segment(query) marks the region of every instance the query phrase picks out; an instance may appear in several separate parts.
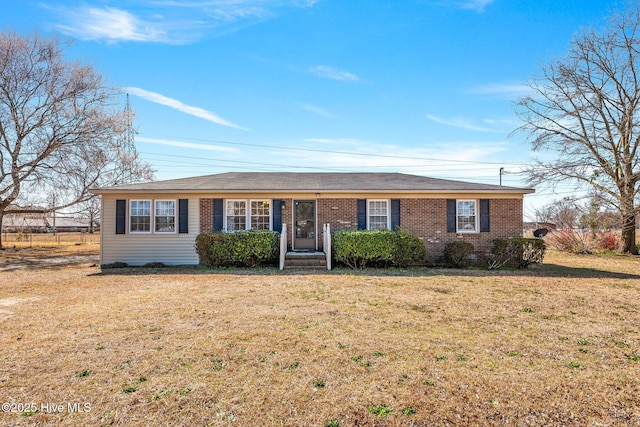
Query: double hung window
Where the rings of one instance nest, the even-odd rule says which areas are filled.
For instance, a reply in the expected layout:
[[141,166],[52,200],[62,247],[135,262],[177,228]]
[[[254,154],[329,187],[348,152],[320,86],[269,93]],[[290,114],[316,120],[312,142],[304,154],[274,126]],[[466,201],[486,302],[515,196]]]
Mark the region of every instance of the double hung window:
[[457,203],[456,219],[457,223],[457,231],[461,233],[469,232],[470,233],[474,233],[478,231],[477,220],[477,205],[475,200],[458,200]]
[[176,229],[176,200],[156,200],[155,203],[154,215],[155,219],[155,233],[175,233]]
[[132,200],[130,203],[130,233],[151,233],[151,200]]
[[372,230],[389,229],[389,204],[388,200],[368,200],[368,229]]
[[176,233],[176,200],[130,200],[129,233]]
[[271,230],[271,202],[267,200],[226,200],[226,224],[225,231],[230,232],[245,230]]

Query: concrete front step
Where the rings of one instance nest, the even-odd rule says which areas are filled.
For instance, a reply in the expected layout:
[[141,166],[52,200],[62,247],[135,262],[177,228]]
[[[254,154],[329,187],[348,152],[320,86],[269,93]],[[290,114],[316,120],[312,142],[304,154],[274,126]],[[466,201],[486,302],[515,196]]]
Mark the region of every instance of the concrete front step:
[[322,269],[326,269],[326,255],[322,252],[288,252],[285,256],[285,268],[295,268]]

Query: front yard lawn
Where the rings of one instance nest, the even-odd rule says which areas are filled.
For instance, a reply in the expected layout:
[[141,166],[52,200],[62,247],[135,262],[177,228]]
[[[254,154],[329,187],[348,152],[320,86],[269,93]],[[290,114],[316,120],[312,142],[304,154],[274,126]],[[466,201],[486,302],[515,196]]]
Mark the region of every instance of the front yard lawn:
[[551,252],[542,266],[526,271],[498,271],[442,269],[339,271],[322,274],[281,273],[276,270],[126,269],[101,272],[88,264],[62,267],[57,266],[0,272],[0,401],[4,404],[0,425],[212,425],[216,426],[301,425],[329,426],[426,425],[640,425],[640,256],[578,257]]

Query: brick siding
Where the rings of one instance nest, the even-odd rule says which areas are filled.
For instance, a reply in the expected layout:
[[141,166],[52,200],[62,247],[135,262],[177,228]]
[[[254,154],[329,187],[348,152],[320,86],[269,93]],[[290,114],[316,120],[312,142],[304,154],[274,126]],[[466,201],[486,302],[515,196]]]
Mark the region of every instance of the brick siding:
[[[522,199],[490,199],[489,205],[490,217],[490,231],[472,234],[447,232],[447,207],[446,199],[400,199],[400,224],[411,233],[417,236],[426,244],[426,263],[435,263],[441,259],[445,245],[450,242],[458,240],[468,241],[474,245],[476,255],[482,260],[491,250],[495,238],[522,237],[523,218]],[[357,199],[330,198],[317,200],[317,225],[319,250],[322,250],[323,234],[323,224],[329,223],[332,231],[357,230]],[[200,200],[200,232],[210,232],[213,228],[213,198]],[[292,236],[295,231],[292,227],[293,199],[283,199],[285,206],[282,212],[282,222],[287,225],[289,249],[292,244]]]
[[409,232],[421,238],[425,242],[427,262],[431,263],[436,262],[441,258],[446,244],[458,240],[468,241],[474,245],[476,255],[481,259],[486,257],[491,251],[494,238],[522,237],[523,222],[522,199],[490,199],[489,206],[490,218],[489,216],[490,231],[477,233],[457,233],[447,232],[446,209],[446,199],[402,199],[400,203],[401,217],[401,226],[405,227]]
[[208,198],[206,199],[200,199],[199,206],[200,204],[200,224],[199,233],[208,233],[213,231],[213,198]]

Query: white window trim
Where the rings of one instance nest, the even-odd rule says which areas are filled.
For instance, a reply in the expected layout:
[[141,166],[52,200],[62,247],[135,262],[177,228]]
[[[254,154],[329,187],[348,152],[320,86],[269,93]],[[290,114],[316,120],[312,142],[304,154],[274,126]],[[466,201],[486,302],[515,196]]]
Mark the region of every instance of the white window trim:
[[[479,201],[475,199],[456,199],[456,232],[463,234],[479,234]],[[458,208],[460,202],[474,202],[474,230],[466,230],[462,229],[462,230],[458,228],[459,220],[458,222],[459,215]]]
[[[224,215],[223,228],[224,232],[228,233],[232,233],[238,231],[250,231],[252,226],[251,217],[252,217],[251,210],[251,202],[262,202],[269,201],[269,231],[273,230],[273,199],[224,199]],[[229,202],[245,202],[245,230],[228,230],[228,224],[227,203]]]
[[391,220],[391,211],[390,213],[391,205],[391,199],[366,199],[366,226],[367,230],[371,230],[370,225],[370,202],[386,202],[387,207],[386,211],[387,222],[386,227],[389,231],[391,228],[390,224]]
[[248,201],[247,208],[247,230],[252,230],[251,215],[252,217],[251,210],[251,206],[252,202],[265,202],[265,201],[269,202],[269,206],[268,221],[269,219],[268,231],[273,230],[273,199],[252,199]]
[[246,219],[248,208],[247,204],[249,200],[243,199],[225,199],[224,202],[224,214],[223,229],[225,233],[232,233],[238,231],[242,231],[240,230],[228,230],[228,215],[227,211],[229,202],[245,202],[245,231],[247,224]]
[[[129,225],[128,230],[130,234],[152,234],[153,226],[152,222],[153,220],[153,208],[154,204],[152,199],[130,199],[129,202],[128,219]],[[132,230],[133,221],[131,220],[133,215],[132,214],[132,206],[133,202],[149,202],[150,206],[149,218],[150,224],[149,231],[137,231]]]
[[[154,234],[176,234],[179,225],[178,222],[178,204],[177,199],[154,199],[152,202],[152,209],[153,229]],[[164,201],[170,201],[174,203],[174,231],[160,231],[156,230],[156,202],[161,202]]]

